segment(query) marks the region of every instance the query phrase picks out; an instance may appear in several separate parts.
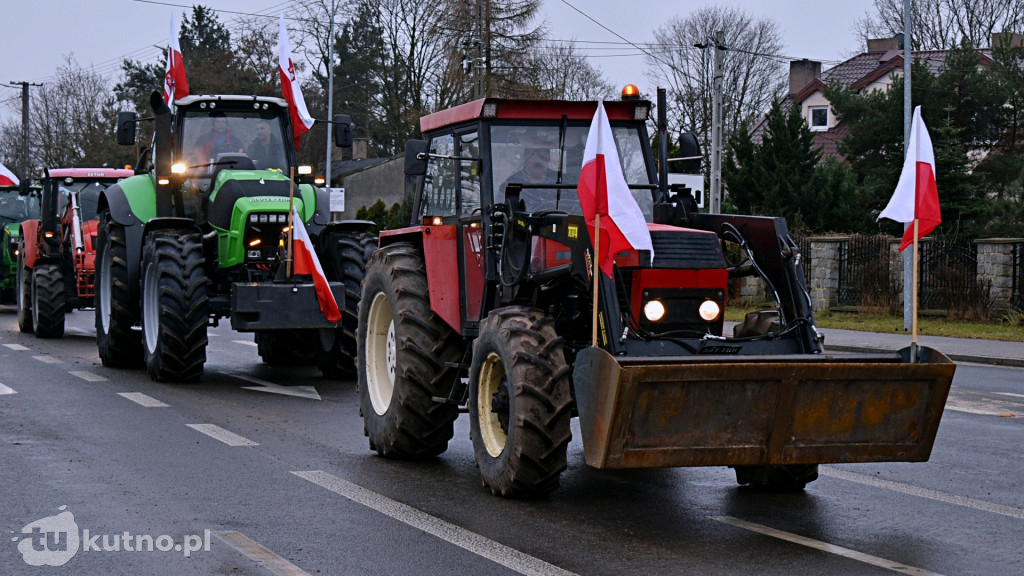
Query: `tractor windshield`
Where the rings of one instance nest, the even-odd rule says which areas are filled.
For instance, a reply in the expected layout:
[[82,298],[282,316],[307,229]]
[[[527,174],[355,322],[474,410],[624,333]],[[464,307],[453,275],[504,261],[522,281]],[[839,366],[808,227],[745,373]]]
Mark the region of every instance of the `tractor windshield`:
[[225,111],[200,109],[186,112],[182,129],[182,151],[180,160],[188,167],[208,166],[217,160],[218,155],[226,153],[243,154],[251,160],[254,169],[270,169],[285,172],[288,168],[285,142],[291,142],[283,136],[283,124],[280,110]]
[[120,179],[80,179],[72,181],[68,178],[59,185],[59,212],[64,213],[70,194],[77,193],[81,216],[85,220],[95,220],[99,218],[97,210],[100,193],[108,187],[118,182]]
[[[521,197],[528,211],[555,209],[575,214],[582,214],[576,190],[581,170],[585,146],[590,127],[587,123],[582,125],[567,125],[563,133],[561,126],[543,125],[526,126],[520,125],[493,125],[490,130],[491,142],[492,176],[495,202],[503,201],[507,184],[516,183],[524,185]],[[652,199],[651,182],[641,139],[648,137],[636,127],[613,127],[612,131],[625,178],[635,198],[648,220],[652,219]],[[565,189],[531,188],[529,184],[565,184]],[[640,185],[644,188],[631,188]]]
[[3,223],[17,222],[21,222],[27,219],[36,219],[40,217],[40,205],[38,195],[32,194],[25,196],[20,196],[18,188],[14,187],[0,190],[0,218]]

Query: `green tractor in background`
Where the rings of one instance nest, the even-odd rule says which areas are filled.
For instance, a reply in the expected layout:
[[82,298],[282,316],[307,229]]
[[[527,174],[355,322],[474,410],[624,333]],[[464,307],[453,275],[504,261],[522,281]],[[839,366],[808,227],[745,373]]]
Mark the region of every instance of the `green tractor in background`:
[[0,264],[0,303],[11,304],[16,302],[18,247],[21,235],[21,223],[28,219],[39,219],[40,213],[41,186],[29,186],[27,194],[22,194],[21,186],[0,186],[0,223],[3,227],[3,260]]
[[[354,374],[355,339],[358,299],[366,259],[377,245],[374,224],[360,221],[331,222],[327,190],[313,186],[310,168],[297,166],[286,100],[271,97],[191,95],[175,101],[173,112],[157,91],[150,98],[156,126],[152,146],[144,150],[135,175],[105,190],[99,199],[95,312],[99,356],[105,366],[130,367],[144,363],[152,379],[163,381],[194,381],[201,376],[206,358],[207,328],[228,317],[234,330],[254,333],[262,360],[275,365],[319,361],[326,376],[343,377]],[[314,244],[343,318],[330,322],[322,312],[312,278],[291,273],[286,243],[291,205]],[[124,145],[135,144],[138,115],[123,111],[118,118],[118,143]],[[337,116],[334,128],[336,146],[351,145],[348,117]]]

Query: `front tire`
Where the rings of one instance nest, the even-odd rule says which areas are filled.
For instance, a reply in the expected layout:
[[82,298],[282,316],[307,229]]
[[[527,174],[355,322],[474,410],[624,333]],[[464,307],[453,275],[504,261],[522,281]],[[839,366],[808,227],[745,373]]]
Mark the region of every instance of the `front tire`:
[[201,235],[196,233],[173,231],[148,234],[143,249],[142,276],[142,329],[144,337],[144,357],[148,372],[153,379],[159,381],[188,382],[198,380],[202,373],[206,358],[205,351],[207,344],[208,302]]
[[433,457],[445,451],[453,434],[453,423],[458,415],[458,406],[452,403],[434,401],[435,397],[446,398],[459,376],[458,364],[462,357],[464,346],[458,334],[430,309],[425,263],[422,254],[410,244],[398,243],[375,251],[368,264],[358,311],[358,381],[360,409],[371,449],[383,456],[422,459]]
[[338,380],[353,379],[357,377],[356,363],[357,351],[359,302],[361,298],[361,289],[366,273],[366,265],[377,246],[377,236],[369,232],[352,232],[328,233],[322,250],[325,273],[329,281],[342,281],[345,288],[345,300],[339,328],[322,330],[320,335],[321,349],[318,365],[323,377]]
[[17,272],[17,317],[19,329],[22,333],[34,333],[34,328],[31,306],[32,290],[32,280],[33,270],[26,266],[24,254],[24,245],[19,246],[19,252]]
[[63,276],[57,264],[38,264],[33,271],[31,308],[32,320],[35,330],[36,336],[40,338],[59,338],[63,336],[65,325],[65,290]]
[[132,300],[129,285],[129,278],[126,235],[124,228],[113,220],[108,210],[101,212],[98,230],[95,283],[95,320],[98,353],[103,365],[109,367],[136,367],[141,365],[143,353],[140,333],[131,329],[139,321],[139,303]]
[[556,334],[553,321],[540,310],[513,306],[492,311],[482,324],[473,348],[469,400],[470,428],[476,460],[484,482],[495,495],[531,497],[541,496],[557,488],[560,475],[567,467],[567,446],[571,439],[570,422],[573,403],[570,390],[570,369],[565,363],[561,337]]

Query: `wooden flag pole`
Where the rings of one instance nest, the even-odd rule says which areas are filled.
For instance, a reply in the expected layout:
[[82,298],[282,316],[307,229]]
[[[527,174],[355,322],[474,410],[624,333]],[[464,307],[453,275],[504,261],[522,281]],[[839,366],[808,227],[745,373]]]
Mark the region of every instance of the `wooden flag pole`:
[[913,224],[913,232],[914,236],[912,266],[913,270],[912,279],[912,332],[911,355],[911,363],[917,362],[918,350],[917,336],[918,332],[918,246],[919,219],[915,218]]
[[600,260],[599,255],[600,231],[600,213],[595,213],[595,222],[593,276],[593,289],[592,346],[597,347],[599,295],[598,285],[599,281],[599,264]]
[[294,237],[293,233],[294,225],[294,188],[295,168],[293,165],[290,169],[289,208],[287,220],[288,226],[286,250],[286,278],[291,278],[292,274],[293,254],[293,243]]

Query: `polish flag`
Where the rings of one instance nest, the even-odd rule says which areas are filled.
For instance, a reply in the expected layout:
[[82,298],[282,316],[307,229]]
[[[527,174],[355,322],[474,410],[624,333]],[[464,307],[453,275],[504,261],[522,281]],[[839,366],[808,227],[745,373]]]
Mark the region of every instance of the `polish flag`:
[[283,95],[288,103],[295,148],[297,151],[300,147],[300,137],[314,125],[314,119],[310,116],[303,98],[300,85],[296,77],[294,63],[292,59],[283,11],[280,15],[280,23],[279,44],[280,48],[279,59],[279,69]]
[[[936,184],[934,151],[930,137],[921,117],[921,106],[916,106],[914,113],[906,159],[896,188],[887,206],[880,214],[878,219],[885,218],[904,223],[912,223],[916,218],[919,222],[918,239],[925,237],[941,223],[940,207]],[[903,250],[915,242],[913,225],[906,227],[899,250]]]
[[7,167],[0,163],[0,186],[16,186],[20,184],[19,180]]
[[312,276],[320,309],[325,318],[330,322],[338,322],[341,318],[341,313],[316,254],[315,250],[297,210],[293,209],[293,269],[295,274],[308,274]]
[[600,222],[599,264],[605,276],[612,277],[615,255],[628,250],[649,250],[653,259],[653,246],[647,223],[641,210],[629,189],[622,171],[620,160],[603,102],[598,102],[598,107],[590,127],[577,189],[582,208],[593,240],[596,215],[602,215]]
[[170,37],[167,58],[167,67],[165,75],[163,95],[165,102],[170,103],[177,99],[183,98],[189,95],[186,73],[180,48],[175,19],[172,13],[170,28]]

